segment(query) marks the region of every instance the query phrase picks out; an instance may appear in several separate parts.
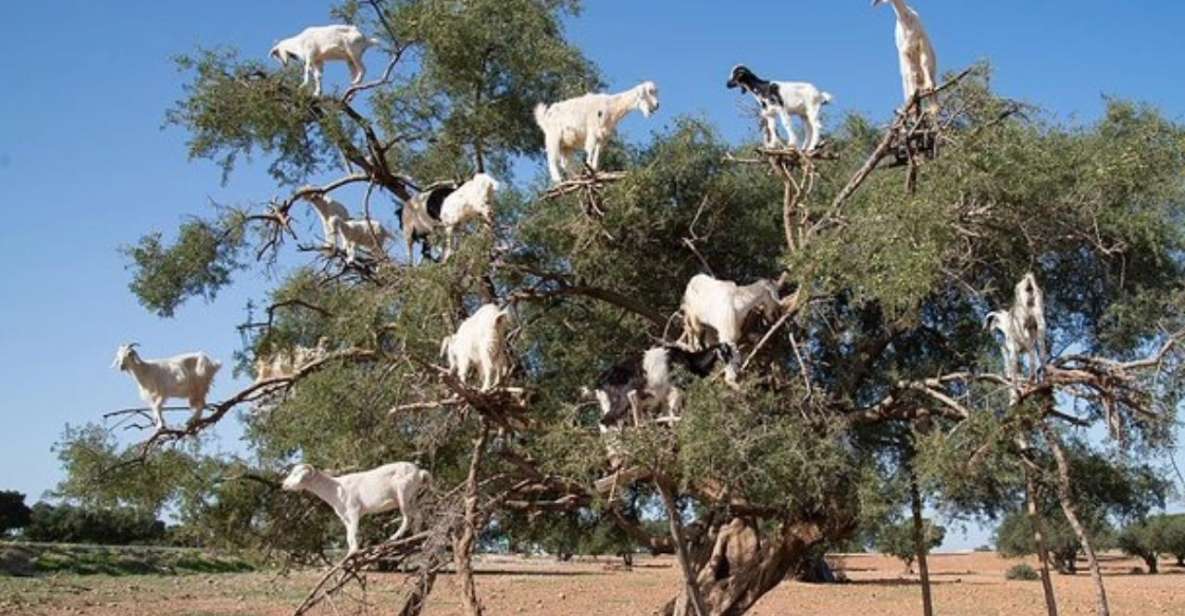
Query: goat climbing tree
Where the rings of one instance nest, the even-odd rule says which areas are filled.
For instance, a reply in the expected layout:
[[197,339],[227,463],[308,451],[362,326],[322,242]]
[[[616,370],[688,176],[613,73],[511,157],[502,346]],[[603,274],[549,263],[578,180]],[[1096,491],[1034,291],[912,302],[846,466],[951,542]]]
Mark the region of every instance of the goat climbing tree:
[[[275,479],[297,458],[329,469],[359,469],[399,459],[416,460],[436,477],[431,528],[393,544],[371,527],[365,551],[329,571],[298,611],[308,611],[384,559],[415,571],[398,613],[419,614],[443,566],[462,572],[466,610],[476,615],[484,608],[470,562],[477,537],[579,512],[655,553],[679,553],[684,575],[663,609],[668,614],[743,614],[786,577],[804,571],[825,550],[904,505],[877,488],[905,473],[892,454],[908,441],[910,477],[940,504],[975,516],[1020,506],[1027,482],[1066,476],[1060,440],[1082,441],[1078,427],[1109,425],[1113,444],[1148,456],[1170,443],[1181,382],[1182,272],[1185,130],[1142,105],[1110,100],[1105,116],[1089,127],[1063,127],[991,92],[986,66],[958,73],[939,86],[943,112],[924,125],[937,157],[913,156],[918,100],[880,126],[858,115],[842,119],[824,150],[812,156],[725,143],[704,121],[671,116],[649,141],[606,151],[607,182],[590,176],[553,190],[510,175],[514,156],[542,157],[542,141],[529,109],[601,86],[593,64],[564,38],[563,20],[580,8],[575,0],[375,0],[340,4],[332,13],[383,40],[388,68],[376,81],[318,98],[299,88],[299,74],[227,51],[200,51],[179,61],[191,78],[168,123],[188,133],[191,156],[216,161],[229,177],[244,156],[266,159],[282,195],[241,209],[221,207],[185,227],[171,246],[152,234],[131,249],[135,292],[148,309],[184,320],[183,304],[194,296],[212,298],[245,267],[277,272],[263,321],[247,318],[239,362],[328,337],[330,353],[289,376],[263,381],[216,404],[195,424],[118,446],[112,424],[67,431],[59,450],[69,472],[64,495],[180,511],[182,523],[208,539],[308,558],[326,546],[324,509],[275,488]],[[660,339],[675,341],[682,288],[701,270],[744,284],[759,278],[784,280],[783,314],[748,325],[739,387],[712,378],[689,385],[682,422],[629,428],[620,438],[626,464],[611,470],[597,426],[598,412],[579,394],[604,368]],[[448,262],[408,266],[405,254],[349,264],[296,223],[312,215],[302,195],[365,187],[353,210],[386,221],[422,186],[468,177],[478,168],[514,183],[498,197],[495,228],[474,227]],[[1013,282],[1032,269],[1045,288],[1054,355],[1042,381],[1023,382],[1014,396],[980,317],[1010,302]],[[484,393],[465,386],[436,362],[440,340],[481,303],[513,303],[515,368],[503,388]],[[236,411],[243,424],[252,459],[229,459],[203,450],[201,434]],[[672,532],[653,534],[643,518],[665,511]]]

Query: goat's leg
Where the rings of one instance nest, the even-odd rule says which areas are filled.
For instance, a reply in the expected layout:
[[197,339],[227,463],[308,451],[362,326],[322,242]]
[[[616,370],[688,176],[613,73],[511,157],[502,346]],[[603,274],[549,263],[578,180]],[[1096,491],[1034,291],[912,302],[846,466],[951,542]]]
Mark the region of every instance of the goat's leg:
[[311,79],[313,70],[312,62],[306,60],[304,65],[304,69],[303,78],[301,84],[301,88],[306,87],[309,83]]
[[152,411],[155,425],[158,430],[162,430],[165,428],[165,424],[163,416],[162,407],[165,401],[164,399],[155,398],[150,401],[150,407]]
[[446,263],[451,255],[453,244],[453,226],[449,226],[445,228],[446,237],[445,240],[445,247],[442,259]]
[[601,139],[590,131],[589,136],[586,138],[585,147],[587,162],[588,166],[594,171],[599,170],[599,161],[601,149]]
[[765,114],[763,117],[763,140],[766,147],[772,149],[778,148],[779,143],[779,139],[777,131],[777,120],[776,116]]
[[410,529],[415,507],[414,498],[407,488],[406,484],[396,483],[395,489],[397,504],[402,517],[400,526],[396,532],[391,538],[391,540],[397,540],[403,537]]
[[778,113],[782,123],[788,135],[788,144],[790,147],[799,148],[800,146],[796,132],[793,127],[791,115],[783,109],[779,109]]
[[814,105],[808,109],[806,118],[805,129],[807,131],[805,139],[805,151],[810,152],[816,149],[820,138],[820,124],[819,119],[820,109],[820,105]]
[[320,63],[314,63],[312,68],[314,83],[314,96],[320,96],[322,92],[322,87],[323,65]]
[[360,516],[354,512],[347,512],[340,517],[346,528],[348,549],[347,558],[357,552],[359,548],[358,537],[358,529]]
[[361,60],[351,54],[347,59],[351,72],[351,83],[354,85],[360,84],[363,80],[365,76],[365,67]]
[[561,143],[558,135],[553,137],[552,133],[547,133],[546,138],[546,145],[549,173],[553,182],[558,183],[563,180],[560,169],[561,161],[563,154]]
[[642,422],[641,417],[641,404],[639,398],[638,390],[630,390],[627,394],[627,399],[629,403],[634,421],[635,427],[640,427]]
[[1045,332],[1044,328],[1039,328],[1036,333],[1037,338],[1035,342],[1035,346],[1038,359],[1038,365],[1037,372],[1039,381],[1044,382],[1046,375],[1046,365],[1049,360],[1048,350],[1045,339]]
[[187,426],[194,426],[200,419],[205,406],[205,400],[199,397],[197,398],[188,398],[189,405],[193,412],[187,423]]

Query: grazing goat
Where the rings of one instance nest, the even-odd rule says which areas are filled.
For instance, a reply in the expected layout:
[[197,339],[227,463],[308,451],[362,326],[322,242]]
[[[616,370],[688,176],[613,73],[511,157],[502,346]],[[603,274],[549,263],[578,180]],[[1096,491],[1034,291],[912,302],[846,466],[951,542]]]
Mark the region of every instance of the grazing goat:
[[[818,146],[822,129],[820,114],[823,106],[831,102],[832,96],[807,82],[767,81],[760,78],[744,65],[737,65],[732,70],[725,87],[730,89],[739,87],[744,92],[750,93],[760,105],[763,122],[764,146],[772,148],[778,146],[777,118],[779,118],[788,135],[788,146],[799,147],[806,152],[812,151]],[[804,122],[804,140],[800,147],[790,116],[799,116]]]
[[594,171],[599,169],[599,161],[603,146],[612,136],[621,120],[633,110],[639,110],[647,119],[659,109],[658,88],[652,81],[646,81],[629,90],[615,94],[588,94],[549,105],[541,103],[535,107],[534,114],[536,122],[544,134],[550,175],[553,182],[559,183],[563,180],[561,169],[567,171],[570,156],[580,147],[585,151],[588,166]]
[[146,360],[139,357],[135,349],[137,342],[119,346],[112,367],[131,374],[138,385],[141,397],[151,408],[157,430],[166,428],[161,408],[168,399],[178,398],[187,400],[193,412],[190,423],[197,420],[205,406],[208,393],[215,375],[222,365],[204,352],[184,354],[165,359]]
[[729,345],[732,351],[731,361],[726,365],[726,378],[729,383],[735,384],[739,367],[740,356],[738,348],[746,318],[756,310],[771,319],[781,310],[778,290],[781,282],[761,280],[746,286],[738,286],[735,282],[719,280],[705,274],[698,274],[688,282],[682,302],[684,332],[683,336],[694,350],[702,347],[706,327],[714,330],[717,343]]
[[289,491],[305,490],[312,493],[331,506],[347,530],[348,557],[359,550],[358,531],[359,522],[363,515],[398,509],[402,515],[401,525],[391,540],[399,539],[411,530],[418,529],[424,521],[418,498],[431,484],[431,475],[410,462],[395,462],[366,471],[333,477],[307,464],[296,465],[282,483],[282,489]]
[[311,204],[318,214],[323,226],[324,246],[331,249],[337,247],[336,234],[328,222],[331,217],[336,216],[343,220],[347,220],[351,217],[346,207],[339,202],[330,198],[323,192],[317,191],[304,194],[304,198]]
[[633,357],[618,363],[603,373],[599,379],[595,393],[602,410],[601,424],[607,427],[619,424],[628,412],[632,413],[635,425],[640,425],[643,411],[665,411],[665,415],[657,418],[661,421],[677,420],[681,413],[683,394],[682,390],[673,384],[671,372],[674,366],[681,365],[690,373],[700,378],[709,376],[717,363],[731,364],[734,350],[725,344],[719,344],[700,351],[689,351],[679,346],[667,345],[654,347],[646,351],[641,358]]
[[1001,349],[1005,365],[1005,374],[1010,381],[1016,384],[1020,373],[1020,356],[1022,352],[1028,355],[1030,378],[1043,376],[1046,362],[1048,358],[1046,343],[1046,324],[1044,316],[1043,292],[1037,284],[1035,276],[1028,272],[1015,287],[1013,304],[1009,310],[1000,310],[988,313],[984,328],[994,328],[1003,335],[1003,343]]
[[441,344],[441,355],[446,357],[449,370],[465,384],[471,364],[476,363],[482,376],[482,391],[487,391],[496,386],[502,377],[509,371],[510,365],[505,336],[506,326],[509,320],[509,308],[499,309],[495,304],[486,304],[465,320],[458,328],[454,335],[445,337]]
[[414,244],[420,241],[422,258],[430,258],[430,248],[428,240],[434,228],[440,224],[441,212],[445,198],[457,190],[457,186],[447,183],[430,187],[414,196],[401,211],[402,232],[407,246],[407,255],[409,264],[414,264]]
[[373,257],[377,258],[379,254],[385,254],[387,242],[392,238],[389,232],[377,221],[366,219],[351,220],[341,218],[337,216],[331,216],[328,221],[331,230],[335,235],[339,235],[344,245],[347,256],[347,262],[353,264],[356,260],[357,250],[360,245],[370,251]]
[[357,27],[349,25],[332,25],[307,28],[297,35],[280,41],[271,49],[270,55],[284,66],[290,61],[304,61],[304,78],[301,85],[306,87],[311,76],[314,82],[314,96],[320,96],[322,76],[325,62],[329,60],[345,61],[349,66],[351,72],[352,84],[356,85],[362,82],[365,75],[363,56],[368,47],[380,44],[378,39],[366,37]]
[[[872,7],[891,2],[896,16],[895,39],[899,55],[899,61],[905,105],[909,105],[917,93],[928,93],[935,89],[937,76],[936,57],[931,41],[922,24],[918,13],[902,0],[873,0]],[[935,98],[931,97],[926,105],[928,114],[937,114],[938,107]]]
[[443,259],[447,261],[453,248],[453,234],[456,227],[472,218],[480,217],[493,226],[492,208],[494,195],[501,187],[500,183],[490,175],[478,172],[474,177],[444,197],[441,206],[439,218],[446,231],[445,247]]

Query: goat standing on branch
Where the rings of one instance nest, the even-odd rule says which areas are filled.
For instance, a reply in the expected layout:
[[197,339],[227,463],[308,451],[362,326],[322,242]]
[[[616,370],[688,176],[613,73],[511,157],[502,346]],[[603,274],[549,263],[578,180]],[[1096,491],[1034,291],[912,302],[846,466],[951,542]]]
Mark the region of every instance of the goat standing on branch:
[[613,135],[617,125],[632,111],[637,110],[648,118],[659,109],[658,88],[652,81],[646,81],[624,92],[616,94],[588,94],[549,105],[541,103],[536,106],[534,112],[536,122],[544,134],[550,175],[553,182],[558,183],[564,181],[560,170],[569,171],[569,158],[578,149],[583,148],[586,154],[587,164],[594,172],[598,170],[601,152],[604,145]]
[[780,281],[761,280],[746,286],[740,286],[733,282],[716,279],[706,274],[698,274],[691,279],[686,288],[682,303],[684,331],[683,338],[695,349],[701,348],[706,336],[705,328],[711,328],[715,333],[716,342],[731,347],[731,356],[726,368],[726,377],[729,383],[736,383],[740,357],[738,346],[743,333],[744,324],[749,315],[755,311],[762,313],[767,318],[775,318],[782,308],[779,296]]
[[314,82],[314,96],[320,96],[322,88],[322,76],[325,62],[329,60],[345,61],[349,66],[351,73],[351,83],[358,86],[366,76],[363,55],[368,48],[381,43],[378,39],[366,37],[357,27],[349,25],[332,25],[307,28],[297,35],[280,41],[270,51],[271,56],[286,67],[289,60],[299,60],[304,62],[304,76],[301,86],[307,86],[311,75]]
[[332,249],[337,247],[337,236],[329,222],[331,217],[336,216],[343,220],[347,220],[351,217],[346,207],[339,202],[329,198],[324,192],[315,191],[306,193],[304,197],[316,211],[322,223],[324,238],[324,247]]
[[[832,95],[820,90],[812,84],[803,82],[767,81],[760,78],[744,65],[735,65],[725,86],[730,89],[739,87],[744,92],[750,93],[760,106],[763,123],[763,142],[766,148],[776,148],[779,144],[777,121],[779,117],[788,135],[787,145],[808,152],[815,150],[820,140],[822,128],[820,117],[822,107],[832,101]],[[797,116],[804,121],[804,140],[800,145],[790,116]]]
[[206,405],[206,399],[214,377],[222,365],[204,352],[184,354],[165,359],[149,360],[141,359],[135,349],[138,343],[130,343],[119,346],[112,367],[131,374],[138,385],[141,397],[151,407],[156,428],[161,431],[166,427],[161,409],[168,399],[178,398],[187,400],[193,412],[190,423],[197,420]]
[[[904,103],[907,109],[913,102],[916,95],[934,92],[937,81],[936,57],[931,41],[922,24],[918,13],[906,4],[904,0],[873,0],[874,7],[891,2],[896,16],[895,39],[899,55],[900,70],[903,84]],[[937,114],[938,106],[935,98],[931,97],[926,105],[927,113],[932,116]]]
[[391,539],[396,540],[423,524],[423,517],[419,505],[419,495],[431,485],[431,475],[410,462],[395,462],[367,471],[333,477],[307,464],[296,465],[282,483],[282,489],[289,491],[308,491],[330,505],[347,530],[348,557],[359,550],[358,529],[360,519],[365,515],[398,509],[402,515],[401,525]]
[[442,201],[440,213],[440,223],[444,226],[446,234],[446,243],[443,259],[448,260],[453,248],[453,235],[456,227],[473,218],[480,217],[489,225],[493,226],[493,213],[492,208],[495,193],[502,187],[498,181],[486,173],[477,173],[473,178],[445,196]]
[[414,246],[416,242],[421,242],[421,254],[424,259],[431,258],[428,239],[435,228],[441,224],[441,215],[444,199],[457,190],[457,186],[450,182],[429,187],[408,201],[400,213],[403,235],[406,243],[408,263],[414,265]]
[[441,345],[441,354],[447,358],[449,371],[458,377],[462,383],[466,382],[471,364],[476,363],[482,375],[482,391],[488,391],[498,384],[501,378],[509,372],[510,364],[505,338],[506,328],[509,318],[509,308],[499,309],[495,304],[485,304],[461,324],[454,335],[445,337]]
[[386,254],[386,244],[391,238],[390,233],[377,221],[366,219],[355,220],[343,219],[337,216],[331,216],[328,221],[331,231],[342,239],[347,256],[347,262],[352,264],[356,262],[357,250],[359,246],[366,248],[374,259]]
[[700,351],[689,351],[679,346],[667,345],[654,347],[646,351],[639,362],[637,356],[620,362],[602,374],[594,394],[600,405],[602,413],[601,424],[606,427],[618,424],[631,411],[635,425],[641,425],[643,412],[664,411],[665,415],[658,418],[660,422],[677,420],[682,410],[683,391],[672,382],[672,369],[679,364],[698,378],[708,377],[717,364],[731,365],[734,351],[728,345],[719,344]]
[[1008,310],[1000,310],[989,313],[984,327],[997,329],[1003,336],[1002,350],[1005,374],[1015,387],[1018,383],[1020,368],[1020,356],[1022,352],[1029,356],[1029,375],[1030,379],[1043,375],[1048,356],[1046,345],[1046,324],[1044,314],[1043,292],[1037,284],[1034,274],[1028,272],[1015,287],[1013,306]]

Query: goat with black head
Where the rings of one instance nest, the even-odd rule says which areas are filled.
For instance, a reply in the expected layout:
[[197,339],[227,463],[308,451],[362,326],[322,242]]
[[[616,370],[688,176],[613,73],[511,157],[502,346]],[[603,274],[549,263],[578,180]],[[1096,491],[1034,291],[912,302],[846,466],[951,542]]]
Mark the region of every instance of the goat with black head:
[[[730,89],[739,88],[744,92],[751,94],[760,105],[764,136],[764,144],[768,147],[776,147],[780,144],[776,125],[779,118],[788,135],[788,145],[809,152],[817,148],[821,137],[822,126],[820,118],[822,107],[832,101],[832,95],[807,82],[769,81],[762,79],[745,65],[735,65],[725,86]],[[791,116],[798,116],[804,123],[804,139],[800,146],[791,120]]]
[[700,351],[691,351],[679,346],[667,345],[652,347],[640,357],[634,356],[620,362],[603,373],[599,379],[595,395],[601,406],[602,414],[601,425],[611,426],[621,422],[629,412],[633,413],[635,424],[641,424],[641,412],[662,409],[667,413],[658,420],[675,421],[681,412],[683,391],[673,383],[671,371],[677,364],[699,379],[710,375],[717,364],[730,365],[733,360],[734,349],[728,344],[718,344]]

